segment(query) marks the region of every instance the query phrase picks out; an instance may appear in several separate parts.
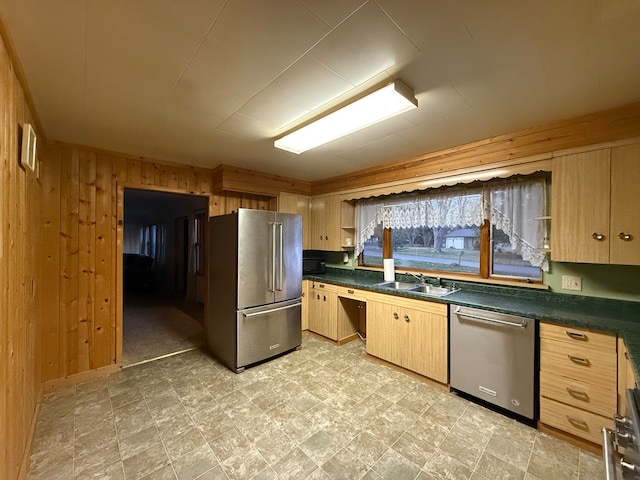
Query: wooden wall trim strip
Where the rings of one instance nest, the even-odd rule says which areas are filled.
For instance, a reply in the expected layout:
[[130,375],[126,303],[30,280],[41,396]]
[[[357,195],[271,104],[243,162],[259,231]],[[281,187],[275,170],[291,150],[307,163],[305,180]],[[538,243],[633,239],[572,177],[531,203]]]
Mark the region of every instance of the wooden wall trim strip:
[[212,175],[214,192],[221,192],[228,191],[248,193],[276,197],[282,192],[304,195],[309,195],[311,191],[311,182],[271,174],[263,173],[241,168],[222,164],[213,169]]
[[371,188],[363,188],[341,193],[341,200],[346,201],[418,190],[469,183],[475,181],[485,181],[494,178],[503,178],[518,174],[525,175],[540,171],[551,171],[551,153],[530,158],[496,163],[485,169],[469,168],[455,170],[441,174],[427,175],[420,179],[409,182],[400,181],[378,186]]
[[312,195],[317,195],[354,190],[392,182],[410,181],[429,175],[441,175],[446,172],[468,168],[489,168],[490,165],[562,150],[600,144],[640,136],[640,102],[600,112],[592,113],[572,119],[530,128],[459,146],[423,155],[409,160],[361,170],[344,175],[312,182]]

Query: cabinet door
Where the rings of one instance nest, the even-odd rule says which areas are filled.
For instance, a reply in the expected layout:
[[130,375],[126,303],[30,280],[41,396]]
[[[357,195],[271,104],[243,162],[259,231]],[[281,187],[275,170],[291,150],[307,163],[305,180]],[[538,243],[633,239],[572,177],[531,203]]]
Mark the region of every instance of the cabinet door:
[[303,249],[311,249],[311,243],[310,202],[310,197],[281,192],[279,196],[279,211],[283,213],[290,213],[302,215]]
[[388,304],[374,301],[372,302],[367,302],[367,338],[366,347],[367,353],[382,359],[396,364],[400,364],[398,344],[399,340],[398,335],[398,319],[394,318],[394,313],[399,316],[398,309]]
[[302,330],[309,330],[309,280],[303,280],[302,285],[302,296],[301,319],[301,326]]
[[311,248],[316,250],[335,251],[340,251],[340,199],[338,195],[311,198],[311,229],[312,233]]
[[309,329],[314,332],[333,340],[337,340],[337,296],[335,292],[328,291],[317,288],[310,288],[309,317]]
[[325,240],[324,241],[325,233],[325,210],[326,206],[324,197],[320,197],[318,198],[312,198],[310,202],[311,220],[311,249],[318,250],[324,250]]
[[405,309],[401,320],[404,324],[403,342],[406,346],[405,352],[406,356],[402,366],[410,370],[446,384],[448,380],[447,344],[447,317],[417,310]]
[[551,254],[554,261],[594,263],[609,263],[609,219],[610,197],[610,149],[596,151],[554,158],[552,165],[552,237]]
[[611,196],[610,241],[610,264],[640,265],[640,209],[637,204],[638,194],[638,184],[640,180],[640,144],[612,148],[611,153]]

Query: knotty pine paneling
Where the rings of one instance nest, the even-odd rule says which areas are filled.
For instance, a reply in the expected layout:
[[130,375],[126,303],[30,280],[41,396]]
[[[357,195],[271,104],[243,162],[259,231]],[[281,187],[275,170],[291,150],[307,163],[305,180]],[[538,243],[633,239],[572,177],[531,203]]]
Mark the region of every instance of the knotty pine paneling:
[[31,434],[34,426],[41,385],[41,320],[42,274],[44,267],[39,260],[42,256],[43,236],[40,227],[40,210],[42,199],[42,185],[36,180],[36,174],[19,166],[21,127],[24,122],[36,123],[30,112],[4,43],[0,41],[0,219],[2,226],[0,234],[0,426],[0,480],[22,478],[26,476]]
[[56,274],[47,276],[47,295],[43,297],[43,308],[57,313],[44,318],[43,333],[46,345],[43,351],[43,381],[53,381],[116,364],[122,352],[122,244],[123,196],[124,188],[154,189],[179,193],[206,195],[209,199],[209,215],[228,213],[241,207],[276,210],[277,198],[246,193],[228,192],[213,194],[211,170],[188,166],[174,165],[52,142],[46,146],[47,164],[42,173],[47,207],[43,209],[43,228],[51,242],[46,248],[43,263],[47,271]]

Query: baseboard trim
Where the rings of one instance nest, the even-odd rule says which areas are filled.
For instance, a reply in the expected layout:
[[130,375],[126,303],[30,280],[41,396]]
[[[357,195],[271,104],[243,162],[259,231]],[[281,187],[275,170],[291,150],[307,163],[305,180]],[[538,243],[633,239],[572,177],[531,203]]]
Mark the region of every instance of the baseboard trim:
[[93,370],[76,374],[61,378],[48,381],[43,383],[43,393],[47,393],[91,379],[100,378],[119,371],[123,368],[120,364],[113,364]]

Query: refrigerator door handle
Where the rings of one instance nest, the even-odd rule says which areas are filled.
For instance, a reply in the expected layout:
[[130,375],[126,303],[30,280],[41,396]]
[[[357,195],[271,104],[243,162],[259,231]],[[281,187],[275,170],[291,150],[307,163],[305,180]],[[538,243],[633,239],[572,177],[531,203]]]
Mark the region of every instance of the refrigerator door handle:
[[264,310],[257,312],[248,313],[242,312],[244,316],[248,318],[267,314],[296,307],[301,305],[301,302],[298,302],[284,306],[268,310]]
[[270,278],[271,282],[269,286],[269,291],[275,292],[276,288],[276,229],[276,225],[275,221],[270,223],[271,229],[271,273]]
[[276,286],[276,290],[281,291],[283,290],[283,284],[282,286],[283,280],[283,223],[277,223],[278,233],[279,241],[278,239],[279,246],[278,269],[279,267],[278,278],[278,282]]

